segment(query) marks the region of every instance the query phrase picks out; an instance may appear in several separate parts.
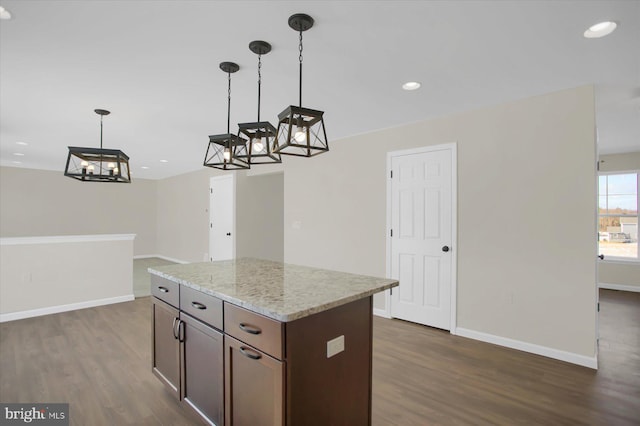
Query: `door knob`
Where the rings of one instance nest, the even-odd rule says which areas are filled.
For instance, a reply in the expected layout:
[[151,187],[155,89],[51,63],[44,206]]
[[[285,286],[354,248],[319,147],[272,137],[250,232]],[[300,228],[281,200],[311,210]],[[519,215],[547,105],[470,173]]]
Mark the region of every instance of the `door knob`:
[[229,232],[225,234],[228,236],[231,236],[231,233]]
[[442,247],[442,251],[444,252],[448,252],[450,250],[449,246],[446,246],[446,245]]
[[597,257],[601,260],[605,259],[604,258],[604,255],[602,254],[601,254]]

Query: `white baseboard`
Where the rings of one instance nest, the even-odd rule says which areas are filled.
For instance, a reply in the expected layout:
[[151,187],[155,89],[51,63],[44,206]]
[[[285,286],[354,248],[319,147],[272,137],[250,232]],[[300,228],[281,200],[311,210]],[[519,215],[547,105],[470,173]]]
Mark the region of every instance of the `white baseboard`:
[[187,264],[192,262],[190,262],[185,261],[168,257],[163,255],[155,254],[150,254],[148,255],[137,255],[133,257],[134,260],[137,259],[158,258],[172,262],[182,264]]
[[640,286],[628,285],[622,284],[602,283],[598,283],[598,288],[614,290],[625,291],[636,292],[640,292]]
[[392,317],[389,314],[386,309],[373,308],[373,315],[389,319]]
[[459,336],[465,337],[510,348],[543,356],[571,363],[590,368],[597,369],[597,357],[590,357],[560,350],[534,344],[515,340],[503,337],[467,329],[458,327],[454,332]]
[[0,323],[34,317],[58,313],[87,308],[105,305],[130,301],[134,301],[134,295],[132,294],[127,295],[101,299],[87,301],[63,305],[47,307],[24,311],[0,314]]

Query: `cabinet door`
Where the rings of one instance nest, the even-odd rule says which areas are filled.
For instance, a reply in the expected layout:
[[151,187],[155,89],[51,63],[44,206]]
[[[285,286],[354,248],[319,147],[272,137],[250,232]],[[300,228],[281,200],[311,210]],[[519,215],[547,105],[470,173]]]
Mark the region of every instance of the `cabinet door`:
[[218,426],[222,426],[224,421],[224,347],[223,334],[182,312],[180,317],[184,334],[182,346],[182,399],[196,410],[198,414],[203,415],[211,422]]
[[283,363],[229,336],[225,336],[225,410],[226,426],[283,426],[284,400],[284,372]]
[[152,341],[152,370],[155,375],[168,386],[169,389],[179,398],[180,374],[180,345],[177,336],[179,313],[177,309],[152,296],[152,328],[153,332]]

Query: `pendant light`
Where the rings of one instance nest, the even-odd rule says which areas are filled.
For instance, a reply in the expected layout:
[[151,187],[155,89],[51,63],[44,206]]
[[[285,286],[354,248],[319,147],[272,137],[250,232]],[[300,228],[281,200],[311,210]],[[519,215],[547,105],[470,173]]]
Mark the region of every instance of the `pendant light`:
[[230,133],[230,114],[231,92],[231,74],[238,71],[239,67],[236,63],[230,62],[221,62],[220,69],[228,75],[228,97],[227,120],[227,134],[209,135],[209,142],[203,165],[209,167],[225,170],[248,169],[251,167],[246,160],[239,157],[241,155],[246,157],[246,140],[240,137]]
[[309,157],[325,152],[329,150],[323,118],[325,112],[302,107],[302,80],[303,46],[302,42],[303,32],[313,27],[314,21],[308,14],[294,14],[289,18],[288,23],[290,27],[299,33],[299,105],[288,107],[278,115],[279,120],[276,143],[274,152],[282,154]]
[[271,51],[271,45],[264,41],[252,41],[249,45],[249,49],[254,53],[258,55],[258,99],[257,122],[242,123],[238,124],[239,128],[238,136],[243,135],[249,139],[244,154],[239,154],[238,158],[247,161],[250,165],[259,164],[270,164],[281,163],[281,155],[273,152],[276,136],[276,129],[269,121],[260,121],[261,81],[261,68],[262,66],[261,57]]
[[64,175],[85,182],[100,182],[131,183],[129,164],[129,158],[125,153],[120,150],[103,148],[103,117],[110,114],[110,111],[102,109],[95,109],[94,112],[100,116],[100,148],[75,147],[69,146],[69,150]]

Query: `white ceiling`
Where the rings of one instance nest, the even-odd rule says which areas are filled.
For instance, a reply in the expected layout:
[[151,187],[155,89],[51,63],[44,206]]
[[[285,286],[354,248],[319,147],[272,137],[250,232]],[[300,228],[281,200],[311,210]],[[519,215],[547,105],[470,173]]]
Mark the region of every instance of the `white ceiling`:
[[[357,134],[587,84],[596,86],[596,111],[601,154],[640,151],[640,1],[519,1],[50,1],[0,0],[0,4],[12,13],[13,19],[0,21],[0,136],[2,165],[63,171],[68,145],[99,147],[99,118],[92,110],[103,107],[113,112],[104,121],[104,147],[121,149],[130,156],[134,177],[158,179],[202,168],[209,134],[226,133],[226,76],[217,66],[222,61],[236,61],[242,69],[232,77],[232,133],[237,131],[236,123],[256,120],[257,57],[247,49],[250,41],[260,39],[272,43],[273,51],[263,57],[262,117],[277,125],[277,114],[288,105],[297,103],[298,35],[286,25],[290,14],[304,12],[315,18],[315,26],[304,34],[304,106],[324,110],[329,144],[348,143],[339,140]],[[590,25],[605,20],[617,21],[618,29],[609,37],[586,40],[582,34]],[[422,88],[414,93],[401,90],[401,83],[410,80],[422,81]]]

